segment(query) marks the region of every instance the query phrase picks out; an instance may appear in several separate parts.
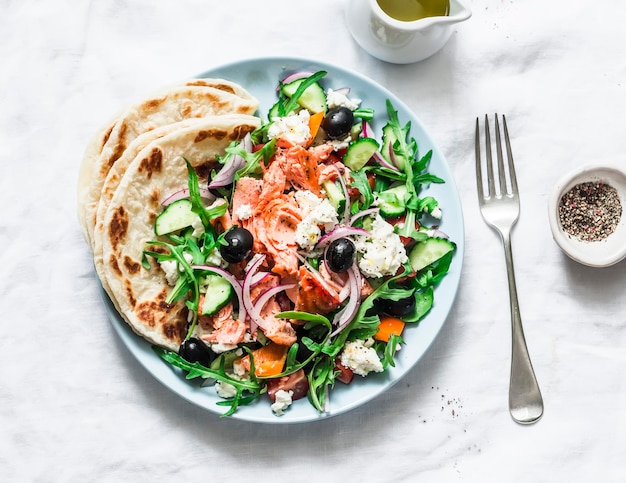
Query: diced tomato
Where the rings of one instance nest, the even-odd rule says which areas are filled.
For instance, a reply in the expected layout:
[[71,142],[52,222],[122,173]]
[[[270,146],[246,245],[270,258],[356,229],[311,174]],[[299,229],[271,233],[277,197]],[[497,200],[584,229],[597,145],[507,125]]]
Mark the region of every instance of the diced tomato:
[[274,402],[276,398],[276,392],[280,390],[293,391],[292,400],[300,399],[306,396],[308,391],[309,385],[306,375],[303,369],[299,369],[299,370],[291,374],[278,378],[267,380],[267,392],[271,401]]
[[354,372],[350,368],[346,367],[337,359],[335,363],[335,371],[339,372],[335,379],[345,384],[349,384],[353,380]]

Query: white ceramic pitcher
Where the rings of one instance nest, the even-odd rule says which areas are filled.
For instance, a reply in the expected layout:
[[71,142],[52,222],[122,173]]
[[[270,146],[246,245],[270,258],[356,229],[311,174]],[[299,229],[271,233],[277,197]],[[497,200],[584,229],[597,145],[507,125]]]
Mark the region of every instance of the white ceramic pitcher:
[[426,59],[441,49],[451,36],[454,25],[470,18],[472,12],[458,0],[450,0],[449,15],[443,16],[429,17],[410,22],[396,20],[385,13],[378,4],[376,0],[349,0],[346,12],[346,18],[349,30],[356,41],[363,49],[375,57],[388,62],[400,64],[412,63]]

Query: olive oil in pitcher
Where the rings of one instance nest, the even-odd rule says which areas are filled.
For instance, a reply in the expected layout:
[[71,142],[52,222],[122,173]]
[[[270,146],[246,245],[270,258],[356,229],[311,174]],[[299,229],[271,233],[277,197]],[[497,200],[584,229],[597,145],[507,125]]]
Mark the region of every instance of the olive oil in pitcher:
[[386,14],[395,19],[401,21],[409,22],[428,17],[449,15],[449,0],[377,0],[378,5]]

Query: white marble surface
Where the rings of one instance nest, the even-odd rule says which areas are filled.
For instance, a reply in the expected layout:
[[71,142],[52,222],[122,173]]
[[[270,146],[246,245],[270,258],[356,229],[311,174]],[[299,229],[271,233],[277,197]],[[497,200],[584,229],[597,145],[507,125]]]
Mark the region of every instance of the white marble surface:
[[[362,52],[349,36],[343,16],[345,1],[296,2],[285,0],[211,2],[196,0],[163,1],[0,1],[0,322],[0,478],[4,481],[223,481],[229,478],[254,481],[511,481],[626,481],[626,421],[626,261],[608,269],[588,269],[565,258],[550,237],[546,209],[551,187],[563,173],[586,162],[608,160],[626,167],[626,29],[626,3],[616,0],[594,3],[582,0],[468,1],[474,17],[458,27],[443,51],[423,62],[402,67],[383,63]],[[95,130],[132,100],[174,81],[233,60],[271,55],[303,56],[351,68],[386,86],[410,106],[438,142],[454,172],[464,207],[466,226],[465,265],[457,302],[439,338],[416,368],[384,396],[347,414],[308,425],[260,425],[219,418],[187,403],[160,385],[135,362],[113,332],[99,297],[92,262],[76,218],[76,180],[83,149]],[[508,114],[522,195],[522,215],[513,236],[519,295],[528,344],[546,403],[544,419],[532,426],[515,425],[507,413],[510,331],[504,262],[498,238],[479,217],[474,180],[473,129],[476,116],[496,111]]]

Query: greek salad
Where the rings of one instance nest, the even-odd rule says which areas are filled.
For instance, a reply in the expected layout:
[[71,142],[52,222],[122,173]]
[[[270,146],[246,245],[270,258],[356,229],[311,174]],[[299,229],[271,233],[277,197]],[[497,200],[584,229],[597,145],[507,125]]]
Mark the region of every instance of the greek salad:
[[[428,170],[432,152],[420,153],[409,123],[403,124],[389,99],[384,113],[365,107],[348,86],[328,86],[325,71],[293,73],[277,83],[277,100],[257,130],[229,146],[206,182],[201,180],[188,162],[188,187],[167,197],[155,222],[155,238],[145,245],[143,267],[150,269],[150,258],[157,261],[170,286],[168,304],[183,299],[190,312],[188,333],[178,352],[153,347],[159,356],[180,370],[187,379],[203,379],[208,391],[216,391],[228,416],[243,406],[263,399],[278,417],[296,400],[305,398],[321,413],[329,410],[332,390],[336,384],[367,384],[367,376],[395,365],[396,352],[404,349],[403,331],[414,329],[433,306],[435,288],[448,271],[457,245],[437,228],[445,210],[434,197],[422,194],[428,184],[445,182]],[[383,131],[377,140],[374,127]]]

